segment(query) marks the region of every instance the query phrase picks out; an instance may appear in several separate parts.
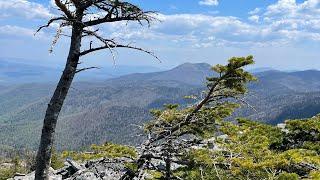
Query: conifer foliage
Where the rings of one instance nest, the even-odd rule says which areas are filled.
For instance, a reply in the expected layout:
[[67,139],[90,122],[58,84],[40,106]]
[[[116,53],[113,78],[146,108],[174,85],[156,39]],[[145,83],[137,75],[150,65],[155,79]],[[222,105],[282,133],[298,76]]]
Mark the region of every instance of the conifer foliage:
[[[231,58],[226,66],[218,65],[211,68],[216,72],[216,76],[207,78],[207,84],[208,90],[203,93],[200,100],[193,106],[184,107],[174,104],[165,105],[164,109],[151,111],[154,119],[143,127],[149,138],[143,143],[138,152],[140,153],[135,164],[124,179],[162,179],[166,180],[175,179],[193,180],[197,179],[206,180],[248,179],[252,180],[261,179],[284,180],[288,179],[292,180],[305,179],[315,180],[320,178],[319,134],[320,116],[301,120],[288,120],[279,127],[251,121],[247,119],[237,118],[236,122],[224,120],[231,115],[235,109],[245,102],[242,97],[247,91],[246,84],[257,79],[242,68],[253,63],[253,56]],[[194,95],[187,98],[196,99]]]
[[[166,105],[163,110],[152,110],[154,120],[145,125],[145,130],[148,135],[148,140],[142,146],[142,151],[138,161],[138,165],[137,173],[138,179],[144,179],[146,172],[153,171],[161,174],[163,179],[174,179],[179,177],[174,174],[177,167],[190,167],[195,163],[184,157],[189,154],[192,147],[201,145],[206,138],[213,137],[216,133],[217,125],[225,118],[231,115],[234,109],[240,106],[236,103],[247,92],[246,84],[251,81],[255,81],[255,77],[243,69],[246,66],[254,63],[253,56],[246,57],[232,57],[227,65],[217,65],[211,68],[216,72],[216,76],[207,78],[207,91],[203,92],[203,98],[193,106],[181,108],[177,105]],[[157,168],[153,164],[154,160],[159,161],[163,161],[165,165],[163,169]],[[206,160],[210,161],[210,157]]]

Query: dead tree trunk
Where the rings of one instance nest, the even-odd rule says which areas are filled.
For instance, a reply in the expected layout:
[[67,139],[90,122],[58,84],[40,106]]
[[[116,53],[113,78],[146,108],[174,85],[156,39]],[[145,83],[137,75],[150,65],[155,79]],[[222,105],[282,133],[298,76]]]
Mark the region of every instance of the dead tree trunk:
[[[63,73],[47,108],[44,121],[41,138],[36,161],[36,170],[35,179],[40,180],[47,179],[48,170],[50,166],[51,152],[53,144],[55,131],[57,120],[63,104],[67,95],[74,77],[76,73],[86,70],[91,69],[96,67],[77,69],[80,57],[101,50],[109,50],[113,56],[114,49],[121,48],[133,49],[147,53],[158,59],[152,52],[127,44],[120,44],[113,39],[103,38],[98,32],[99,30],[97,26],[107,23],[111,23],[125,21],[134,21],[138,22],[142,25],[142,20],[148,24],[156,18],[148,14],[153,14],[153,12],[148,11],[144,11],[140,8],[128,2],[105,0],[87,0],[83,1],[77,0],[54,0],[56,5],[63,15],[59,17],[51,18],[46,25],[40,27],[37,31],[38,32],[43,28],[49,27],[55,22],[59,22],[59,27],[53,43],[53,46],[61,34],[63,27],[72,27],[71,43],[67,60]],[[88,38],[92,40],[93,37],[95,41],[91,41],[90,42],[89,49],[80,49],[82,38]],[[92,19],[90,16],[93,14],[99,16]]]
[[35,180],[40,180],[47,179],[47,172],[49,168],[51,159],[51,152],[53,144],[56,125],[58,117],[62,107],[64,101],[70,88],[72,82],[76,73],[80,55],[80,50],[82,34],[83,29],[81,25],[75,23],[72,27],[71,43],[67,60],[63,73],[51,99],[48,105],[45,116],[43,125],[41,138],[36,160],[36,169]]

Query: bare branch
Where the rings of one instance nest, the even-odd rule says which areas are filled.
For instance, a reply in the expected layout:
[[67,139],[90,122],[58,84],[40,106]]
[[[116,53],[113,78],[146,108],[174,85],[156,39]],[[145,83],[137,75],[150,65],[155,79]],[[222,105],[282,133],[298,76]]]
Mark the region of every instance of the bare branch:
[[65,15],[70,19],[74,19],[73,15],[72,14],[69,10],[65,5],[64,3],[63,3],[59,0],[55,0],[55,3],[59,8],[62,12],[64,12]]
[[115,44],[117,43],[113,40],[115,39],[106,39],[98,35],[97,32],[100,30],[98,29],[93,31],[87,30],[84,29],[83,32],[90,36],[94,36],[95,37],[100,41],[105,44],[111,43]]
[[71,1],[74,5],[74,6],[78,8],[81,4],[82,3],[78,0],[71,0]]
[[94,69],[101,69],[98,67],[86,67],[88,68],[84,68],[76,70],[76,74],[77,73],[87,70]]
[[126,48],[140,51],[148,54],[155,58],[160,62],[162,61],[154,54],[154,52],[146,50],[142,48],[137,47],[128,45],[114,44],[107,44],[107,45],[99,47],[86,50],[80,53],[80,56],[83,56],[92,52],[104,49],[110,49],[108,50],[115,48]]
[[142,21],[146,21],[149,25],[151,21],[157,19],[150,14],[154,14],[157,12],[151,11],[144,11],[137,6],[127,2],[111,1],[105,2],[107,1],[102,1],[94,2],[92,1],[88,3],[94,6],[100,10],[107,13],[106,17],[99,18],[95,20],[91,20],[84,23],[86,27],[88,26],[92,26],[105,23],[107,22],[128,21],[138,21],[142,25]]
[[53,18],[48,21],[46,25],[40,26],[34,34],[35,35],[44,28],[46,28],[50,26],[53,22],[63,20],[67,20],[67,18],[63,17],[55,17],[57,18]]
[[250,108],[257,113],[258,112],[254,106],[253,106],[243,98],[237,98],[236,96],[236,99],[248,106]]
[[[104,46],[107,46],[112,56],[112,58],[115,65],[115,59],[116,61],[115,55],[112,48],[110,47],[109,43],[116,44],[116,42],[112,39],[113,40],[105,39],[103,38],[96,33],[98,30],[93,31],[85,30],[84,29],[84,33],[85,33],[89,36],[93,36],[97,38],[100,41],[106,45]],[[90,41],[89,51],[90,50],[94,49],[92,47],[92,41]],[[106,47],[105,49],[107,49]]]
[[85,9],[97,3],[100,3],[104,1],[105,0],[87,0],[86,2],[82,3],[81,8],[84,9]]
[[106,17],[97,19],[95,20],[84,22],[85,27],[92,26],[105,23],[110,22],[127,21],[137,21],[141,24],[142,24],[142,20],[146,20],[148,24],[150,24],[150,20],[149,18],[153,17],[151,16],[144,15],[143,17],[129,17],[131,16],[126,17],[122,17],[110,18]]
[[204,99],[199,103],[195,106],[194,107],[193,111],[186,116],[184,120],[173,127],[171,129],[168,133],[168,131],[165,131],[149,141],[148,143],[152,143],[159,140],[164,138],[169,135],[170,135],[174,132],[187,125],[188,125],[197,112],[209,101],[211,96],[215,89],[218,85],[220,83],[219,81],[214,84],[213,84],[211,88]]
[[93,31],[88,30],[84,29],[83,32],[85,34],[81,36],[83,37],[92,36],[92,35],[97,33],[98,31],[99,33],[99,29],[97,29]]

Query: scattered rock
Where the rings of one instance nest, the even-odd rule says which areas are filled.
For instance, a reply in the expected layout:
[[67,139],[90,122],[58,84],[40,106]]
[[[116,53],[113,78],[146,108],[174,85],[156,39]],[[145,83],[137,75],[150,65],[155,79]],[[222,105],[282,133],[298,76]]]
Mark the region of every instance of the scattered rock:
[[76,171],[78,171],[84,169],[84,167],[83,167],[76,162],[71,160],[72,159],[66,159],[67,163]]
[[276,127],[280,128],[282,132],[289,133],[289,131],[290,130],[286,129],[286,124],[284,123],[280,123],[276,125],[278,126]]
[[[69,180],[119,180],[123,175],[127,173],[128,170],[123,163],[131,160],[124,158],[117,159],[113,159],[101,158],[101,159],[89,161],[80,165],[76,162],[68,159],[63,168],[56,170],[51,168],[49,172],[49,176],[50,176],[49,180],[64,180],[62,179]],[[35,171],[31,173],[26,175],[22,174],[16,174],[14,178],[8,180],[34,180]]]

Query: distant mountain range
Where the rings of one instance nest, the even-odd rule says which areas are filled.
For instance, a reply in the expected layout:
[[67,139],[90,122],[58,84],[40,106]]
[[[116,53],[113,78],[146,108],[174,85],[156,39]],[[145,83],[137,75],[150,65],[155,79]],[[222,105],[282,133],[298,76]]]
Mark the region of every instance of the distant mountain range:
[[[149,110],[153,108],[160,108],[163,104],[171,103],[187,104],[191,102],[182,98],[186,95],[199,94],[204,88],[205,77],[213,74],[209,64],[202,63],[198,64],[186,63],[167,71],[147,73],[137,73],[96,82],[77,82],[73,84],[71,91],[63,108],[58,124],[56,141],[58,149],[78,149],[94,143],[101,143],[108,141],[133,145],[141,141],[141,137],[135,135],[141,131],[136,126],[150,120]],[[320,112],[320,72],[315,70],[294,72],[284,72],[272,70],[254,73],[260,80],[249,85],[250,92],[244,99],[255,109],[244,106],[236,112],[235,116],[242,116],[275,124],[289,118],[299,118],[310,117]],[[31,83],[16,85],[4,85],[0,91],[0,144],[17,148],[33,148],[37,147],[45,109],[55,84],[45,83]]]
[[[58,80],[63,68],[53,68],[49,66],[40,65],[35,63],[30,60],[22,59],[0,58],[0,84],[9,84],[34,83],[55,82]],[[143,73],[154,72],[164,70],[162,69],[150,66],[134,66],[116,65],[114,66],[109,66],[99,67],[99,69],[93,69],[84,73],[81,73],[77,76],[76,81],[103,80],[117,77],[138,72]]]

